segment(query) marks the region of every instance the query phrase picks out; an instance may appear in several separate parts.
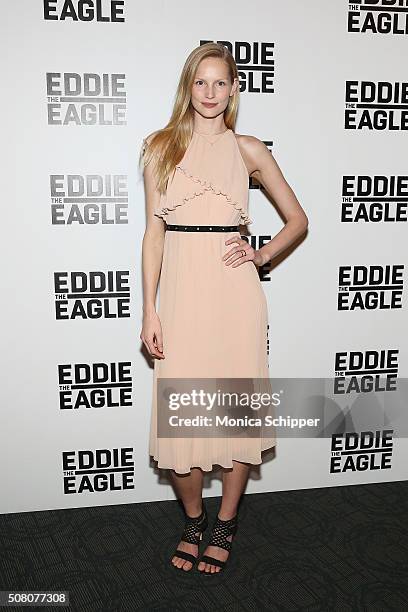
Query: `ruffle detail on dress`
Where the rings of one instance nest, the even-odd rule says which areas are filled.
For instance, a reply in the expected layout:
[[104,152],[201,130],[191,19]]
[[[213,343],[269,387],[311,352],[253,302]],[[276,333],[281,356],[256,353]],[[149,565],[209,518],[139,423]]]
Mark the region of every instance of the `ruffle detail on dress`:
[[227,200],[241,215],[242,224],[249,225],[253,222],[238,201],[233,199],[226,191],[217,186],[213,185],[213,183],[200,178],[192,174],[185,168],[179,164],[175,167],[188,178],[199,185],[197,189],[187,195],[181,197],[171,205],[163,205],[155,214],[158,216],[162,217],[168,214],[168,212],[172,211],[177,207],[182,205],[197,196],[205,193],[205,191],[211,191],[215,194],[224,196]]

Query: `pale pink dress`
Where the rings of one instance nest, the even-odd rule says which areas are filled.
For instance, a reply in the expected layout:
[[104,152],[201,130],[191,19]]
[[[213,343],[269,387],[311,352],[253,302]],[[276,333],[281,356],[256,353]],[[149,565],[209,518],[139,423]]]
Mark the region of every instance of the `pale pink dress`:
[[[276,445],[275,430],[271,429],[270,438],[158,438],[156,430],[157,420],[157,378],[166,378],[269,378],[267,350],[267,329],[268,319],[267,302],[256,267],[251,260],[233,269],[220,259],[234,245],[225,245],[225,241],[240,232],[196,232],[166,231],[159,290],[158,313],[162,327],[165,359],[154,359],[153,394],[150,431],[149,453],[157,463],[157,467],[174,469],[178,473],[188,473],[193,466],[208,472],[218,466],[233,468],[232,460],[256,464],[262,463],[261,451]],[[248,215],[249,176],[233,131],[229,128],[226,132],[212,136],[195,132],[182,160],[177,166],[155,213],[169,224],[202,225],[248,225],[252,222]]]

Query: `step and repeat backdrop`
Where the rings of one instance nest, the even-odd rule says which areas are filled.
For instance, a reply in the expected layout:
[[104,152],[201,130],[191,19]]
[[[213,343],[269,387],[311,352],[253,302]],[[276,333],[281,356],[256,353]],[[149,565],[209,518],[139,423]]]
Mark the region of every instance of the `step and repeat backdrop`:
[[[3,397],[0,435],[1,491],[0,513],[161,500],[175,498],[165,471],[156,470],[148,454],[153,369],[139,337],[142,321],[141,245],[146,221],[143,181],[138,162],[143,138],[168,123],[183,62],[193,48],[211,40],[229,47],[239,67],[241,97],[236,132],[256,136],[268,146],[309,217],[309,232],[286,253],[258,271],[269,305],[268,349],[270,377],[332,381],[330,401],[337,419],[336,435],[307,438],[278,437],[277,450],[251,471],[247,493],[402,480],[406,478],[407,445],[388,418],[372,431],[342,407],[352,391],[348,408],[382,380],[385,404],[407,372],[407,169],[408,85],[406,70],[408,19],[406,3],[389,0],[360,2],[311,0],[215,2],[104,0],[25,0],[4,3],[1,23],[3,91],[2,187],[3,191]],[[283,228],[284,218],[260,185],[250,181],[248,241],[257,249]],[[221,494],[220,470],[205,479],[205,496]],[[315,401],[329,402],[324,392]]]

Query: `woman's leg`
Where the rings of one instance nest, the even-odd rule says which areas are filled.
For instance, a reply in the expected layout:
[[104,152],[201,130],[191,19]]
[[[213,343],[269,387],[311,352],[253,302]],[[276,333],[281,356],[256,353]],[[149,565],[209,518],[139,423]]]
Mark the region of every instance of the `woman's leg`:
[[[171,480],[177,496],[182,500],[186,514],[191,517],[196,517],[200,515],[202,511],[202,501],[203,473],[201,469],[197,468],[192,468],[190,474],[177,474],[174,470],[170,470]],[[181,540],[177,548],[195,556],[199,553],[197,545],[191,544]],[[191,562],[178,557],[174,556],[172,560],[172,564],[187,571],[192,568]]]
[[[238,504],[248,479],[249,474],[250,464],[233,461],[233,467],[231,471],[224,472],[223,476],[222,497],[222,503],[218,515],[221,520],[228,520],[234,517],[237,513]],[[213,546],[208,546],[204,554],[211,556],[222,561],[226,561],[229,555],[229,552],[219,547]],[[198,570],[203,571],[211,571],[211,573],[220,571],[220,568],[201,561],[198,565]],[[232,541],[232,535],[231,535],[227,540]]]

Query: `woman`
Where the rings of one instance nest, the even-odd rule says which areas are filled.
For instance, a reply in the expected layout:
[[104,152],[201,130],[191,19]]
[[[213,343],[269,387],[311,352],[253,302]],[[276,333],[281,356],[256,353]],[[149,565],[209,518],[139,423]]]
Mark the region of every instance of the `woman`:
[[[192,51],[185,62],[178,87],[173,112],[168,125],[144,139],[142,150],[147,217],[147,223],[143,241],[143,323],[140,337],[155,361],[152,411],[149,450],[159,467],[170,470],[172,484],[183,503],[186,515],[186,525],[179,545],[172,559],[173,566],[189,572],[198,558],[198,545],[208,524],[207,512],[202,497],[203,473],[217,465],[223,467],[223,490],[222,503],[212,529],[211,539],[196,569],[210,575],[217,573],[225,566],[237,528],[237,507],[248,478],[250,465],[262,463],[261,452],[276,445],[276,438],[244,437],[161,437],[157,435],[157,381],[161,378],[227,378],[260,379],[269,377],[267,351],[267,304],[256,266],[264,265],[296,240],[307,229],[307,217],[267,147],[255,137],[235,134],[234,129],[238,108],[239,79],[235,61],[225,46],[214,43],[206,43]],[[252,223],[247,212],[249,175],[256,178],[272,196],[287,220],[285,227],[269,242],[257,250],[239,236],[238,226]],[[160,274],[160,296],[158,313],[154,306]]]

